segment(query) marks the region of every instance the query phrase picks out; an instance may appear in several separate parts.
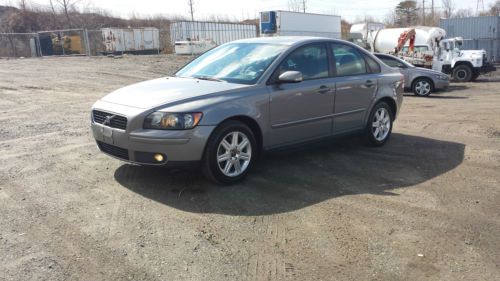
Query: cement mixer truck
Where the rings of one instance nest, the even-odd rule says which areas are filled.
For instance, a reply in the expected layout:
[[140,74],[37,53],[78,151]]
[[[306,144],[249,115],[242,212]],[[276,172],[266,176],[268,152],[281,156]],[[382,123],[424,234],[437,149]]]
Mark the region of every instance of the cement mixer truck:
[[445,39],[446,34],[445,30],[435,27],[417,26],[408,28],[385,28],[373,31],[366,38],[366,47],[373,52],[382,53],[389,53],[395,55],[416,66],[430,68],[451,75],[457,82],[466,82],[473,81],[481,74],[497,70],[492,64],[487,61],[486,52],[483,50],[460,50],[463,40],[461,37]]

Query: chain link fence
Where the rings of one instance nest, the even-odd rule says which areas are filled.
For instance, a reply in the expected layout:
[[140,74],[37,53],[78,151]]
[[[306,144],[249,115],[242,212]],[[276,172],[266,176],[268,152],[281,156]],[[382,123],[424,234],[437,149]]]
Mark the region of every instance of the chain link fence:
[[[184,23],[172,23],[164,29],[142,28],[146,30],[156,29],[152,40],[154,48],[150,47],[146,38],[147,33],[143,32],[142,38],[136,33],[132,36],[116,36],[116,43],[124,47],[119,51],[109,51],[109,31],[113,30],[116,34],[130,34],[134,31],[140,34],[141,28],[121,29],[104,29],[98,30],[76,29],[42,31],[34,33],[0,33],[0,57],[32,57],[55,56],[97,56],[109,54],[120,54],[127,53],[138,54],[147,53],[151,54],[166,53],[174,53],[175,41],[210,40],[214,44],[219,45],[234,40],[258,36],[256,25],[244,25],[236,24],[197,22],[188,24]],[[128,48],[126,46],[136,46]]]
[[37,33],[0,33],[0,57],[36,57],[38,48],[37,41]]

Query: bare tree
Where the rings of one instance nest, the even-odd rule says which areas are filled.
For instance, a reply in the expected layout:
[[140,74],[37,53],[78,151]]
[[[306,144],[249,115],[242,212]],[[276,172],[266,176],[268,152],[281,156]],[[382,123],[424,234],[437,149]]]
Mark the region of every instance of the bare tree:
[[472,9],[459,9],[454,13],[454,17],[458,18],[462,18],[471,17],[475,16],[475,14]]
[[289,0],[288,3],[288,8],[290,11],[297,12],[301,12],[305,13],[307,8],[307,0]]
[[188,4],[190,9],[191,19],[191,21],[194,21],[194,0],[188,0]]
[[442,0],[442,4],[444,12],[445,19],[446,18],[451,18],[453,15],[455,8],[455,4],[453,0]]
[[[70,12],[74,10],[75,10],[76,5],[81,1],[79,0],[55,0],[55,1],[60,7],[67,21],[67,24],[70,29],[72,26],[72,22],[70,16]],[[52,1],[53,0],[50,0],[52,7],[53,9]]]

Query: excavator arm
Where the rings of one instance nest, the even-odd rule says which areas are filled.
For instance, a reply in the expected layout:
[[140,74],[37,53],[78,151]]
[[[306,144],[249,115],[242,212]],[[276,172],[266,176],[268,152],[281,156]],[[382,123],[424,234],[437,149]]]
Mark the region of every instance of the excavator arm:
[[394,51],[395,51],[395,54],[399,53],[406,43],[407,42],[409,41],[409,53],[413,53],[415,40],[416,31],[412,28],[402,33],[398,39],[398,43]]

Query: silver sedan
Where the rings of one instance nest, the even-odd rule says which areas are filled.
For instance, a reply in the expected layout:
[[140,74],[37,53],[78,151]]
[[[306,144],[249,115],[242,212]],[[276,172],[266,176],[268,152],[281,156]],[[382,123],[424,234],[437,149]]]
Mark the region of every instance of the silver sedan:
[[107,95],[93,105],[91,129],[100,151],[124,161],[142,165],[173,166],[200,163],[204,174],[210,179],[219,183],[233,183],[243,178],[251,169],[261,151],[279,148],[322,138],[349,133],[360,133],[369,145],[378,146],[385,144],[391,135],[392,125],[401,107],[403,95],[403,76],[397,71],[385,65],[370,53],[348,42],[324,38],[302,37],[270,37],[243,40],[227,43],[211,50],[197,58],[182,68],[173,76],[143,82],[125,87]]
[[405,78],[405,85],[407,90],[411,90],[416,96],[426,97],[438,90],[444,90],[448,88],[450,83],[448,75],[429,69],[416,67],[394,56],[386,54],[375,54],[379,59],[389,66],[400,69]]

